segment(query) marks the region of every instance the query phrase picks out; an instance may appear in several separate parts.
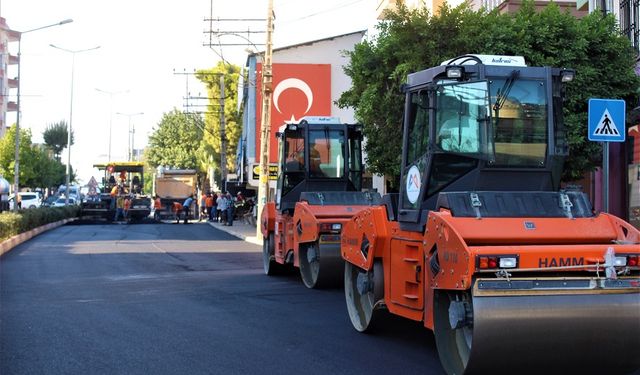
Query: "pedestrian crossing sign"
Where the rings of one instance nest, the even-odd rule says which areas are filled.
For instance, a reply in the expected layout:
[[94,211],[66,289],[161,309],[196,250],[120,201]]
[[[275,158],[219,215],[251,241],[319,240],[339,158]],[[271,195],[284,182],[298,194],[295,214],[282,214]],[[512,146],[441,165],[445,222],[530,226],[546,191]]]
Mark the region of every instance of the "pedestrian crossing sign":
[[590,99],[588,105],[588,138],[590,141],[609,142],[624,142],[626,133],[625,116],[625,100],[603,99]]

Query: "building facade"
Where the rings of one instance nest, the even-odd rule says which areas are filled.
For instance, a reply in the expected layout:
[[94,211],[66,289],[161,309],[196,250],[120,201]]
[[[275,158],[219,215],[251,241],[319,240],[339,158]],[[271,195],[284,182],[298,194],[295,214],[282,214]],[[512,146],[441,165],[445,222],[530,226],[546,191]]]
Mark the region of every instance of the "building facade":
[[20,33],[9,28],[4,18],[0,17],[0,137],[4,136],[7,128],[10,124],[7,123],[7,112],[13,112],[17,111],[17,106],[15,100],[11,100],[11,89],[16,89],[18,84],[17,78],[12,74],[13,70],[12,66],[17,66],[18,62],[18,56],[10,55],[10,43],[15,42],[19,42],[20,38]]
[[[286,121],[296,121],[305,116],[328,116],[339,117],[343,123],[351,123],[355,121],[353,108],[342,109],[335,104],[343,92],[351,88],[351,81],[342,68],[349,63],[348,58],[344,56],[344,51],[351,51],[357,43],[361,42],[366,32],[363,30],[355,32],[276,49],[273,50],[272,68],[273,78],[273,92],[271,114],[270,162],[273,167],[271,187],[275,187],[274,177],[277,171],[277,146],[274,135]],[[247,81],[244,86],[242,103],[243,109],[243,131],[238,147],[236,167],[238,183],[247,189],[256,190],[258,186],[261,118],[261,95],[262,67],[259,53],[255,53],[248,56],[246,64],[247,74]]]

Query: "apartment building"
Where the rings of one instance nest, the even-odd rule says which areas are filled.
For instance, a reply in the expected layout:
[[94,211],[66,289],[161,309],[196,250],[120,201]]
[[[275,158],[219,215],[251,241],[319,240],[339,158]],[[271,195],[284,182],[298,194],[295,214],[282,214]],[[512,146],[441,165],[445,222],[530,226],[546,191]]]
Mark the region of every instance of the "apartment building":
[[18,56],[11,55],[9,51],[9,43],[20,41],[20,33],[9,28],[4,18],[0,17],[0,138],[5,134],[7,127],[11,124],[7,124],[7,112],[13,112],[17,111],[17,105],[14,98],[12,101],[11,89],[16,89],[18,84],[17,77],[14,77],[13,70],[9,71],[12,65],[17,66],[18,62]]

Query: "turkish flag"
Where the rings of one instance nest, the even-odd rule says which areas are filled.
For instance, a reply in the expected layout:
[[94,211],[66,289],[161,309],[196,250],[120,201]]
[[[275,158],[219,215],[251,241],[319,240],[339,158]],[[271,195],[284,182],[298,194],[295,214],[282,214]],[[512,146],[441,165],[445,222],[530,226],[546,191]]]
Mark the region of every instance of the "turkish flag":
[[[278,151],[275,135],[279,128],[288,121],[296,121],[305,116],[331,116],[331,64],[272,64],[272,86],[273,92],[271,110],[271,118],[270,149],[269,162],[273,163],[278,161],[277,149]],[[256,113],[256,161],[260,158],[260,154],[262,107],[262,64],[257,64],[257,81],[256,88],[257,92]]]

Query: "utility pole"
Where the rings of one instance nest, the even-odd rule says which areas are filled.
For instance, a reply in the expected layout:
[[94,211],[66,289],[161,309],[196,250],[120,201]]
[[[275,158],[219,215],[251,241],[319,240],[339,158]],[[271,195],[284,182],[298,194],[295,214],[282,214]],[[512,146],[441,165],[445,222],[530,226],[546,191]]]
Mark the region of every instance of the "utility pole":
[[[269,154],[271,118],[272,88],[272,55],[273,21],[273,0],[268,0],[266,41],[266,45],[262,68],[262,102],[261,125],[260,160],[260,169],[258,195],[258,206],[257,215],[259,221],[268,198],[269,192]],[[256,225],[256,236],[258,240],[262,239],[261,225]]]
[[226,146],[227,144],[225,126],[226,126],[225,119],[225,89],[224,74],[220,74],[219,78],[220,102],[220,133],[221,149],[220,153],[221,157],[221,181],[222,189],[226,191],[227,168],[226,163]]
[[173,75],[184,75],[185,77],[185,81],[186,89],[185,87],[186,97],[185,95],[186,105],[185,104],[186,111],[184,112],[188,113],[189,111],[189,99],[190,95],[189,88],[189,76],[191,75],[195,75],[196,73],[195,69],[193,69],[193,72],[187,72],[186,69],[183,69],[183,72],[176,72],[174,67],[173,71]]

